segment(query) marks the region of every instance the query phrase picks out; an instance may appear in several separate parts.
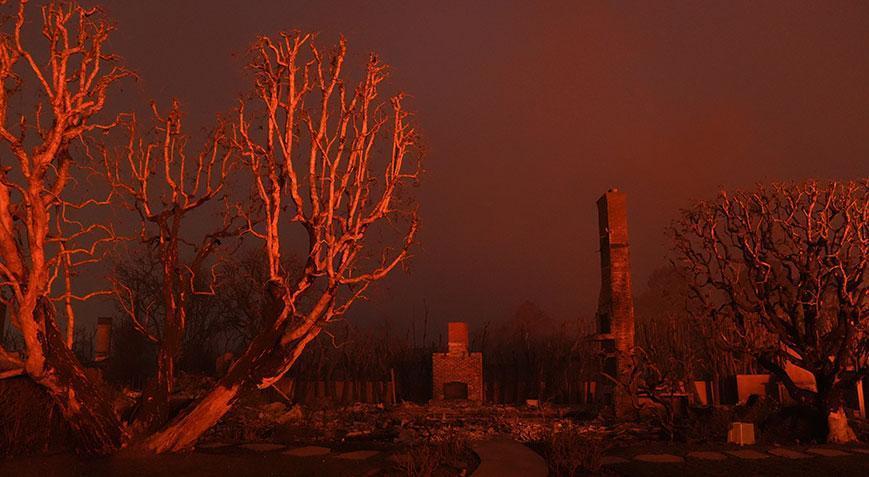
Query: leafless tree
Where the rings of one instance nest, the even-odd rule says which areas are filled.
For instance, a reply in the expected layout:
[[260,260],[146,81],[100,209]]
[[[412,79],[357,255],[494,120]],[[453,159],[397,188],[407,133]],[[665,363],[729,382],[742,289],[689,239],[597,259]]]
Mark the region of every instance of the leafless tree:
[[[345,42],[326,52],[314,46],[311,35],[292,33],[259,40],[253,50],[254,95],[241,101],[236,124],[216,130],[203,154],[188,157],[176,105],[164,116],[154,109],[157,127],[141,139],[133,125],[126,155],[113,155],[91,134],[135,121],[116,118],[102,124],[92,119],[104,108],[108,87],[131,74],[102,50],[111,29],[98,12],[57,0],[42,8],[48,55],[35,54],[22,41],[27,1],[21,1],[13,18],[12,32],[0,37],[0,138],[15,159],[0,170],[0,294],[11,308],[13,325],[22,332],[24,355],[0,348],[3,366],[17,368],[41,384],[56,401],[87,452],[108,453],[131,440],[129,429],[114,413],[109,401],[88,379],[69,347],[73,319],[72,302],[112,291],[74,292],[76,267],[95,261],[97,246],[114,239],[114,230],[107,224],[88,225],[72,218],[72,211],[126,197],[128,205],[139,213],[142,242],[153,244],[161,261],[161,320],[154,320],[153,311],[137,306],[133,288],[116,279],[115,292],[138,330],[159,346],[158,374],[145,393],[145,412],[134,427],[145,432],[141,445],[159,453],[187,448],[228,410],[244,386],[269,387],[291,368],[308,343],[329,323],[339,318],[376,283],[407,259],[418,225],[416,210],[404,191],[419,175],[417,138],[399,94],[384,102],[378,94],[387,68],[372,54],[355,89],[344,87]],[[263,316],[245,350],[211,391],[164,426],[165,410],[184,333],[189,298],[203,290],[197,285],[216,270],[208,259],[221,237],[232,232],[232,217],[240,219],[243,234],[262,241],[267,268],[259,285],[266,300],[256,307]],[[195,241],[181,229],[185,218],[225,192],[224,184],[232,157],[239,158],[253,187],[250,198],[239,200],[218,228]],[[112,185],[107,197],[70,201],[71,167],[77,154],[94,160],[94,151],[103,151],[102,164]],[[24,87],[38,89],[42,96],[31,109],[13,110],[8,99]],[[294,244],[292,228],[297,226],[307,241],[298,254],[305,262],[300,271],[286,266]],[[69,329],[65,340],[55,320],[53,300],[64,303]],[[7,124],[13,114],[18,128]],[[51,287],[59,276],[63,284]]]
[[526,300],[518,306],[513,318],[502,320],[497,326],[487,324],[472,336],[472,348],[484,352],[484,376],[502,390],[511,390],[500,397],[496,394],[495,399],[505,398],[523,401],[527,398],[546,400],[569,400],[572,387],[591,379],[594,360],[589,358],[590,345],[580,319],[570,321],[552,319],[535,303]]
[[[359,84],[353,89],[344,85],[346,46],[343,37],[335,48],[326,52],[313,44],[311,34],[286,33],[273,38],[261,37],[253,49],[251,65],[255,80],[254,97],[242,101],[233,140],[250,172],[257,209],[238,208],[248,224],[246,233],[264,242],[269,276],[263,287],[270,295],[264,326],[213,389],[175,419],[167,428],[149,438],[146,445],[155,452],[176,451],[190,446],[231,407],[243,385],[252,384],[262,388],[272,385],[291,368],[308,343],[317,336],[326,324],[341,316],[374,283],[383,278],[406,259],[417,230],[417,214],[402,197],[403,187],[418,180],[416,136],[400,94],[382,102],[378,93],[387,68],[374,54],[370,56]],[[293,244],[288,227],[297,226],[308,240],[299,256],[306,258],[303,273],[296,275],[282,268],[282,257]],[[397,245],[389,248],[381,243],[391,237],[397,237]]]
[[671,265],[654,270],[650,277],[648,289],[635,299],[637,344],[664,374],[671,376],[680,376],[685,383],[695,380],[711,379],[715,382],[722,377],[754,371],[755,361],[740,348],[727,347],[724,340],[718,339],[721,335],[728,337],[727,342],[732,342],[737,333],[729,323],[714,323],[696,309],[689,297],[690,289],[682,271]]
[[217,265],[208,260],[221,242],[238,234],[236,220],[227,212],[195,242],[187,224],[196,213],[216,212],[206,206],[220,199],[233,164],[231,147],[225,136],[225,128],[221,125],[211,134],[205,147],[196,155],[190,155],[187,149],[188,138],[182,130],[182,113],[178,102],[174,100],[168,114],[162,114],[152,105],[155,128],[140,138],[135,119],[129,122],[129,142],[124,155],[120,159],[105,147],[102,156],[106,175],[112,187],[127,198],[126,205],[137,212],[139,220],[139,238],[142,243],[155,249],[154,255],[160,263],[160,311],[151,307],[141,308],[131,285],[119,279],[114,280],[116,297],[136,330],[158,347],[156,376],[144,390],[142,410],[137,417],[135,429],[150,430],[165,423],[174,382],[176,365],[180,357],[187,324],[188,305],[191,297],[198,294],[210,295],[214,293]]
[[[0,38],[0,139],[6,150],[0,174],[0,284],[12,310],[12,323],[21,333],[25,346],[24,357],[18,357],[6,350],[0,350],[0,357],[18,364],[33,380],[43,386],[59,406],[69,424],[77,433],[85,450],[103,452],[116,447],[123,437],[123,429],[108,403],[87,378],[60,331],[54,315],[52,298],[82,300],[101,291],[77,294],[67,285],[61,297],[51,296],[52,285],[62,268],[68,276],[73,268],[92,261],[95,248],[114,233],[104,224],[87,225],[71,218],[71,212],[103,201],[92,197],[73,202],[67,196],[73,166],[83,137],[113,128],[117,121],[98,122],[97,117],[104,107],[109,87],[131,74],[103,50],[111,28],[98,11],[65,2],[52,2],[42,8],[42,39],[48,50],[44,52],[25,43],[24,35],[27,0],[21,0]],[[30,92],[35,98],[23,97],[20,103],[11,101],[14,96]]]
[[[611,381],[614,385],[623,389],[638,417],[646,414],[653,418],[655,422],[671,441],[677,434],[676,409],[677,403],[675,395],[684,391],[684,370],[670,363],[661,366],[656,361],[644,348],[636,346],[631,354],[620,355],[619,358],[628,361],[627,373],[617,376],[613,376],[607,373],[602,373],[603,377]],[[679,358],[671,357],[672,361]],[[644,397],[648,402],[643,402]]]
[[[713,200],[700,202],[683,213],[672,229],[678,263],[687,273],[692,301],[723,330],[735,330],[735,335],[719,337],[729,346],[743,349],[783,382],[791,395],[826,416],[844,387],[866,375],[869,340],[867,333],[867,288],[864,281],[869,243],[869,181],[864,179],[850,182],[807,181],[803,183],[760,186],[749,192],[723,192]],[[786,362],[807,369],[815,378],[816,390],[799,388],[786,371]],[[849,366],[855,370],[846,380],[842,374]]]

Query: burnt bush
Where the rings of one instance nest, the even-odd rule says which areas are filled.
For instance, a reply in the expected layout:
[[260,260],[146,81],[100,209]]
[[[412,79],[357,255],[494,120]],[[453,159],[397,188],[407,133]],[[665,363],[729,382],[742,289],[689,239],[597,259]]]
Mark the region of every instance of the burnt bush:
[[535,443],[532,447],[543,455],[547,462],[551,475],[570,477],[577,475],[593,474],[597,475],[602,469],[602,460],[604,453],[612,447],[612,442],[600,433],[590,432],[578,426],[566,426],[559,429],[554,429],[548,433],[544,439]]
[[794,405],[780,408],[764,416],[756,422],[763,442],[790,443],[798,442],[802,443],[811,442],[825,442],[827,431],[827,419],[816,409],[801,405]]
[[686,418],[686,440],[707,443],[719,443],[726,440],[730,425],[734,419],[732,410],[728,408],[709,407],[695,408],[691,407],[688,411]]
[[478,463],[478,459],[471,449],[466,438],[458,432],[449,432],[437,436],[429,441],[418,442],[407,448],[405,452],[397,456],[396,465],[398,471],[409,477],[425,477],[463,475],[469,474]]
[[26,376],[0,380],[0,455],[9,456],[52,451],[66,449],[72,435],[70,430],[57,407],[45,391]]

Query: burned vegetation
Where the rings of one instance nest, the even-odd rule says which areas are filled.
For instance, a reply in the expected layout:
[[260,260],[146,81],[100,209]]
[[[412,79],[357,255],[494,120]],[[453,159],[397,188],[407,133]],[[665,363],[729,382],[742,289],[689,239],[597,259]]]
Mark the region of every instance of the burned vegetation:
[[[45,390],[75,435],[75,447],[83,453],[106,454],[128,446],[159,453],[187,449],[231,408],[242,389],[270,387],[292,367],[305,348],[329,323],[340,318],[374,284],[406,260],[417,229],[416,211],[407,193],[419,174],[416,136],[401,94],[386,97],[381,91],[388,67],[372,54],[355,84],[345,80],[346,41],[329,48],[316,47],[312,35],[294,32],[259,38],[249,51],[252,94],[243,96],[234,112],[218,122],[201,147],[194,147],[182,126],[183,111],[177,102],[165,109],[153,105],[151,118],[141,121],[131,113],[110,113],[111,88],[134,75],[104,48],[112,29],[100,12],[67,2],[52,2],[40,8],[22,1],[12,6],[2,43],[1,135],[7,150],[0,190],[3,296],[19,349],[0,349],[6,376],[24,375]],[[184,354],[189,313],[202,296],[213,295],[236,266],[228,262],[243,238],[263,265],[244,287],[259,304],[252,324],[231,338],[238,343],[220,378],[180,412],[170,409],[177,379],[176,367]],[[126,323],[157,351],[153,375],[146,377],[134,411],[123,417],[114,411],[114,399],[87,370],[89,363],[74,355],[74,302],[113,295]],[[105,264],[110,249],[143,255],[153,274],[114,273],[106,286],[88,291],[83,268]],[[43,41],[27,42],[27,18],[41,11]],[[76,185],[100,175],[103,194],[91,196]],[[87,216],[85,208],[114,206],[118,210]],[[189,226],[194,221],[215,223],[206,230]],[[288,256],[299,256],[300,267],[288,266]],[[12,96],[30,94],[27,101],[11,101]],[[231,174],[238,180],[231,191],[227,182]],[[119,223],[107,221],[117,213]]]
[[[422,317],[357,324],[350,313],[423,250],[417,245],[421,219],[415,190],[422,178],[423,143],[406,95],[389,82],[389,68],[377,54],[355,55],[342,36],[332,45],[312,33],[289,31],[255,38],[244,57],[246,88],[204,132],[189,127],[183,100],[121,108],[122,88],[136,80],[136,73],[110,50],[113,25],[100,9],[60,0],[39,4],[0,1],[0,345],[0,451],[16,475],[77,463],[72,475],[112,475],[196,466],[197,473],[266,472],[290,468],[299,475],[491,475],[506,467],[531,475],[619,474],[635,464],[818,455],[827,456],[866,454],[866,376],[869,365],[866,270],[869,241],[869,180],[764,183],[746,190],[727,190],[679,211],[665,234],[672,250],[642,291],[632,282],[628,195],[613,188],[596,201],[600,283],[597,311],[555,320],[530,300],[520,303],[514,314],[475,324],[431,315],[426,303]],[[100,317],[83,314],[96,299],[109,305]]]

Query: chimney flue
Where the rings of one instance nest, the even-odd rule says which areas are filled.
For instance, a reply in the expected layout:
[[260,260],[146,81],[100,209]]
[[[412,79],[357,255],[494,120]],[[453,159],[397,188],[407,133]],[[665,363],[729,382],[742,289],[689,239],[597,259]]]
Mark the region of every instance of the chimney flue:
[[459,354],[468,354],[468,328],[467,323],[461,322],[448,322],[448,353],[452,355]]

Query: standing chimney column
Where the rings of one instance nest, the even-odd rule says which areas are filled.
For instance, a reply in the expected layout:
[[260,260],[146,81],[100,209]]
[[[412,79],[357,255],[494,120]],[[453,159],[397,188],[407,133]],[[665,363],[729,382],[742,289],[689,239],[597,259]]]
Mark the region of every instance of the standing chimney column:
[[[598,200],[601,265],[601,287],[598,311],[598,328],[599,338],[607,355],[603,371],[620,380],[625,378],[629,375],[634,345],[634,314],[629,255],[626,194],[615,189],[611,189]],[[622,386],[614,386],[605,378],[601,384],[612,388],[612,404],[616,417],[623,417],[632,411],[631,397]]]

